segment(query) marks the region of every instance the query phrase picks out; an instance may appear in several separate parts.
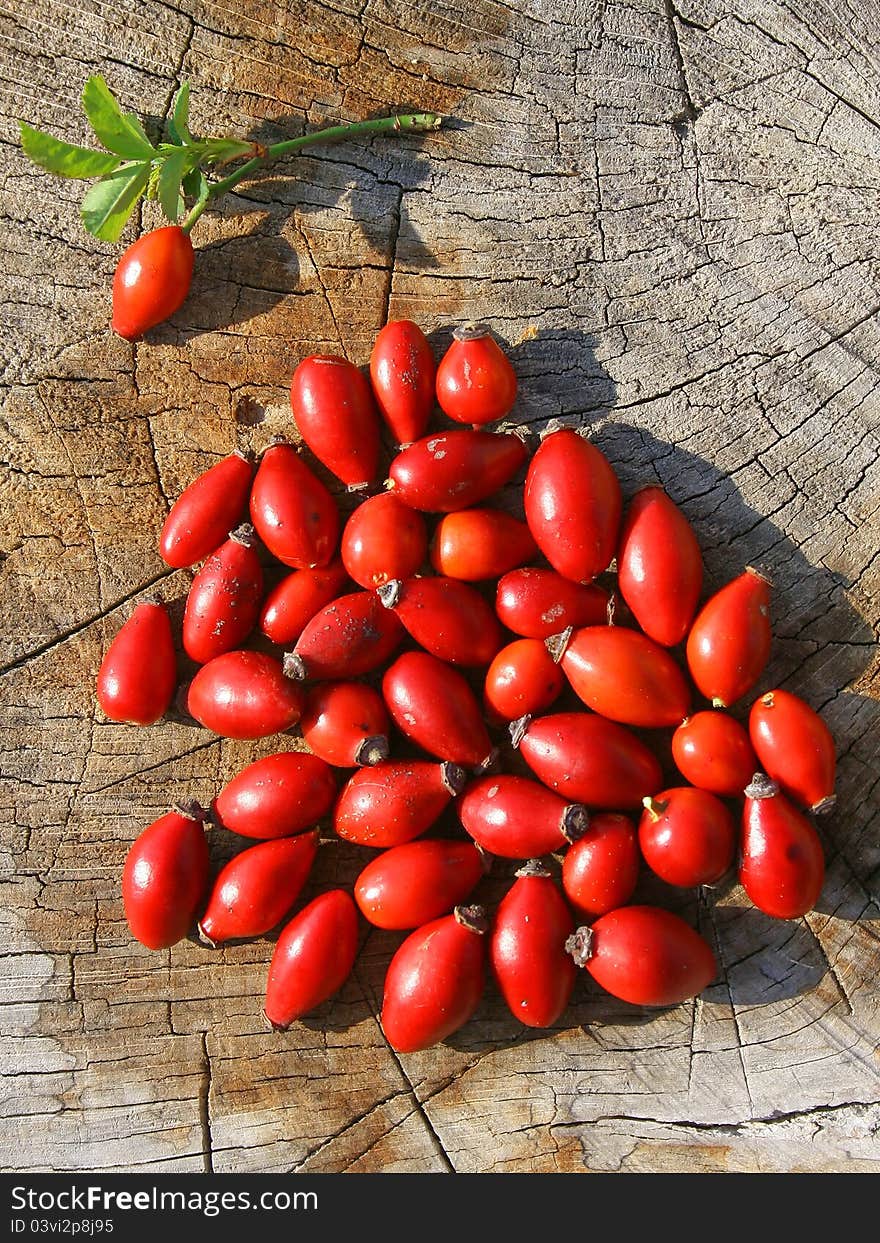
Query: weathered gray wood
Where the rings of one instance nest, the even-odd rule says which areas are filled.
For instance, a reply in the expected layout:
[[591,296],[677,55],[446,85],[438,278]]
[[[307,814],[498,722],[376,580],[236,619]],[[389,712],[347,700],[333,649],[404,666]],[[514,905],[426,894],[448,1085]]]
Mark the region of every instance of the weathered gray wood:
[[[878,269],[880,265],[880,13],[876,5],[655,0],[404,3],[400,0],[139,4],[13,0],[3,32],[3,401],[4,775],[3,1167],[31,1169],[246,1170],[864,1170],[877,1168],[878,665]],[[189,942],[155,955],[131,942],[122,915],[118,878],[128,842],[181,791],[205,800],[246,761],[275,747],[221,742],[178,722],[139,731],[102,720],[92,698],[99,655],[135,600],[155,586],[179,598],[188,576],[167,572],[154,547],[166,506],[197,471],[241,441],[258,448],[289,423],[286,388],[294,361],[313,349],[339,349],[361,364],[386,314],[442,330],[459,317],[486,317],[510,343],[521,382],[523,420],[562,415],[591,426],[628,488],[658,478],[696,523],[712,586],[754,561],[774,576],[776,645],[766,685],[785,683],[822,709],[840,744],[839,810],[822,825],[830,871],[819,909],[802,922],[777,924],[751,910],[738,887],[682,907],[716,941],[723,974],[698,1002],[655,1015],[631,1011],[582,983],[558,1031],[524,1034],[491,991],[476,1020],[446,1046],[398,1059],[387,1049],[375,1018],[393,937],[371,934],[353,980],[316,1018],[281,1037],[264,1032],[259,1013],[269,946],[265,941],[212,953]],[[408,103],[449,113],[454,122],[429,139],[347,145],[299,161],[298,177],[247,184],[199,224],[194,292],[176,319],[133,348],[106,330],[114,251],[89,239],[77,220],[79,188],[29,168],[17,147],[16,117],[83,140],[77,96],[90,71],[102,71],[130,109],[162,119],[181,77],[192,81],[195,129],[280,137],[329,118],[356,118]],[[321,851],[318,883],[351,882],[358,861],[330,843]]]

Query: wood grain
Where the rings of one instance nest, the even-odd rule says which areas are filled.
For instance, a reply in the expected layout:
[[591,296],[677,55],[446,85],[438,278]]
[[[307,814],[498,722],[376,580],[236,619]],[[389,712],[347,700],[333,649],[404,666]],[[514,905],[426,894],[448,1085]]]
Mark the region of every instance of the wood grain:
[[[877,1170],[880,832],[878,757],[878,366],[880,362],[880,17],[876,5],[672,0],[445,0],[238,0],[137,4],[13,0],[0,20],[2,41],[3,391],[3,790],[2,1165],[8,1169],[339,1171]],[[739,887],[670,899],[715,942],[721,976],[697,1002],[655,1014],[616,1003],[582,981],[557,1031],[522,1030],[491,989],[475,1021],[443,1047],[398,1058],[385,1044],[375,1016],[393,936],[368,935],[356,974],[335,1001],[282,1037],[263,1030],[259,1011],[270,944],[265,940],[212,953],[191,941],[152,955],[129,939],[118,884],[128,843],[180,793],[206,800],[242,765],[278,745],[221,742],[177,719],[143,731],[107,722],[96,710],[92,685],[102,651],[136,600],[156,589],[179,602],[189,579],[159,561],[154,538],[170,502],[197,472],[241,443],[258,449],[290,423],[286,391],[294,362],[312,350],[340,351],[361,365],[385,317],[414,317],[441,347],[456,319],[488,318],[509,346],[522,384],[518,418],[539,425],[554,415],[588,427],[631,490],[658,479],[695,522],[712,588],[751,562],[773,576],[776,643],[765,685],[786,685],[820,708],[840,744],[839,809],[822,823],[829,877],[817,912],[779,924],[751,909]],[[183,77],[193,83],[193,128],[277,140],[329,119],[356,119],[407,105],[444,111],[453,119],[436,135],[323,149],[239,190],[198,224],[194,292],[176,318],[133,347],[108,333],[108,289],[117,252],[88,238],[78,220],[79,187],[29,167],[17,145],[17,117],[77,141],[87,138],[77,103],[84,77],[96,70],[157,132]],[[351,882],[363,858],[328,841],[314,886]]]

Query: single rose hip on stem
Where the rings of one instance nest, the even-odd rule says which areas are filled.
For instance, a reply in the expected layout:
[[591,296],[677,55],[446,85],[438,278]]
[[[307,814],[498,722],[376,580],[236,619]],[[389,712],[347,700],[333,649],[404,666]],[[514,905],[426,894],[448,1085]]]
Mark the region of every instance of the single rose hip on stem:
[[123,252],[115,269],[112,298],[113,309],[111,329],[126,340],[137,340],[151,328],[164,321],[176,312],[186,299],[190,287],[194,264],[194,253],[190,237],[181,227],[174,225],[156,229],[142,235]]

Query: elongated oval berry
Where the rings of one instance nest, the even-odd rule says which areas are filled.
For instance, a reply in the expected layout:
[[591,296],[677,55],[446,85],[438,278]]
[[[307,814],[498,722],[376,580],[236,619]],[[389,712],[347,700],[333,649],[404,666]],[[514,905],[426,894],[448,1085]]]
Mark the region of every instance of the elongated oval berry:
[[517,392],[517,379],[513,366],[484,323],[468,322],[455,329],[452,341],[437,368],[436,385],[437,401],[444,413],[457,422],[475,425],[482,425],[505,417],[513,407]]
[[302,688],[284,673],[281,662],[269,655],[251,651],[238,650],[215,657],[199,669],[189,686],[186,701],[187,710],[198,722],[219,735],[230,738],[251,739],[283,732],[298,722],[302,712],[305,697]]
[[509,775],[483,777],[469,784],[457,801],[456,810],[464,828],[480,847],[491,854],[506,858],[527,859],[561,850],[587,830],[589,822],[586,808],[579,804],[567,804],[565,799],[529,778]]
[[610,813],[591,815],[588,831],[566,851],[562,869],[562,882],[566,896],[580,917],[592,920],[628,903],[636,889],[641,861],[636,830],[627,816]]
[[756,773],[751,784],[746,788],[743,813],[739,880],[753,904],[770,917],[795,920],[814,908],[821,892],[825,869],[822,845],[813,825],[780,791],[778,784],[762,773]]
[[764,670],[769,657],[771,642],[770,611],[770,581],[755,569],[748,567],[744,572],[718,591],[705,603],[695,619],[687,641],[687,660],[691,675],[700,692],[712,701],[715,707],[728,707],[752,689]]
[[622,526],[618,554],[618,582],[621,593],[641,629],[654,641],[666,647],[675,646],[686,637],[698,604],[703,578],[702,559],[697,539],[687,518],[661,487],[651,485],[639,490],[630,503]]
[[175,649],[169,616],[165,605],[158,601],[147,601],[138,605],[112,641],[102,660],[97,679],[97,699],[102,710],[110,720],[140,725],[149,725],[160,719],[168,709],[175,691],[177,676]]
[[494,754],[479,703],[462,675],[433,655],[423,652],[406,652],[397,658],[384,675],[382,686],[383,698],[398,729],[420,747],[441,759],[470,767],[474,767],[489,763]]
[[289,444],[280,443],[269,446],[263,453],[250,495],[250,515],[257,534],[270,552],[284,564],[297,569],[327,566],[333,557],[339,538],[339,513],[334,498],[301,458],[295,448]]
[[295,1021],[315,1009],[339,990],[351,974],[358,949],[358,923],[357,910],[351,896],[343,889],[334,889],[317,896],[287,924],[278,938],[272,957],[268,974],[264,1015],[274,1030],[285,1030]]
[[456,579],[473,582],[495,578],[536,557],[538,549],[526,524],[505,512],[488,508],[469,508],[446,514],[436,528],[431,547],[431,562],[437,573]]
[[829,812],[835,803],[836,754],[833,737],[825,722],[803,699],[789,692],[775,688],[762,696],[752,705],[749,720],[749,734],[759,761],[767,775],[780,784],[785,794],[817,813]]
[[334,812],[334,827],[338,837],[359,845],[383,848],[398,846],[417,837],[433,825],[466,783],[465,773],[456,765],[422,760],[385,761],[354,773],[340,793]]
[[643,857],[654,873],[672,886],[689,887],[716,884],[732,866],[737,843],[737,830],[732,815],[719,798],[707,791],[691,787],[672,787],[644,800],[644,810],[639,825],[639,843]]
[[406,319],[387,323],[377,336],[370,358],[370,379],[379,410],[396,441],[403,445],[413,442],[425,432],[434,405],[436,364],[429,342],[418,326]]
[[488,665],[503,643],[502,631],[492,608],[476,589],[459,580],[441,577],[390,581],[377,592],[385,607],[393,610],[411,637],[422,647],[439,659],[455,665],[476,666]]
[[360,587],[370,590],[381,586],[391,580],[411,577],[422,567],[427,553],[427,536],[422,515],[402,502],[392,491],[368,498],[353,511],[344,528],[341,543],[341,556],[349,575]]
[[363,915],[374,926],[390,930],[404,930],[419,927],[447,913],[467,898],[484,874],[484,860],[479,850],[470,842],[435,839],[424,839],[406,843],[384,851],[366,865],[355,883],[355,899]]
[[168,948],[186,936],[194,924],[209,882],[209,856],[203,826],[204,814],[197,804],[179,804],[144,829],[129,849],[122,873],[122,892],[125,914],[132,935],[150,949]]
[[541,1028],[552,1026],[560,1017],[568,1004],[576,980],[577,970],[564,946],[576,927],[565,901],[548,869],[536,860],[517,871],[514,883],[499,904],[492,927],[489,950],[494,977],[510,1012],[527,1026]]
[[741,724],[727,713],[717,710],[705,710],[687,718],[676,730],[672,738],[672,756],[679,770],[689,783],[724,797],[739,797],[758,766],[755,754],[747,733]]
[[611,810],[639,808],[644,797],[662,788],[662,768],[653,753],[627,728],[602,717],[581,712],[555,714],[515,723],[511,726],[512,735],[525,761],[542,783],[569,801],[583,803],[590,807]]
[[611,598],[608,592],[593,584],[585,585],[572,582],[554,571],[538,567],[527,567],[512,571],[501,578],[497,586],[496,611],[502,623],[516,634],[524,637],[544,639],[562,632],[568,628],[606,623]]
[[298,834],[314,826],[316,822],[329,813],[337,796],[336,780],[328,764],[315,755],[292,751],[274,754],[250,764],[229,781],[212,802],[212,811],[216,820],[226,829],[251,839],[266,840]]
[[275,643],[282,646],[295,643],[310,620],[324,607],[350,588],[351,584],[341,560],[336,559],[324,567],[298,570],[284,577],[268,594],[261,610],[259,622],[261,631]]
[[497,721],[511,721],[526,715],[536,715],[548,709],[561,692],[565,684],[565,678],[558,664],[542,640],[523,638],[506,645],[494,658],[485,677],[484,702],[492,718]]
[[223,543],[229,531],[235,528],[246,511],[255,468],[252,454],[236,452],[221,460],[197,477],[181,494],[171,508],[164,522],[159,541],[159,552],[165,562],[175,568],[191,567],[208,556]]
[[641,633],[622,627],[605,625],[582,628],[573,633],[561,657],[562,669],[578,697],[591,709],[610,720],[630,725],[657,728],[677,725],[687,716],[690,704],[690,690],[684,674],[666,650]]
[[176,224],[149,230],[140,236],[124,251],[117,264],[112,287],[112,330],[125,339],[137,340],[153,327],[169,318],[181,307],[189,292],[194,266],[194,252],[189,234]]
[[457,907],[454,913],[430,922],[410,934],[394,954],[386,974],[381,1019],[382,1030],[392,1047],[399,1052],[414,1052],[441,1042],[465,1024],[476,1011],[484,991],[486,947],[484,937],[488,924],[482,907]]
[[698,995],[715,979],[717,967],[713,952],[704,938],[677,915],[654,906],[637,905],[622,907],[601,917],[590,927],[579,928],[567,945],[576,965],[585,967],[598,984],[613,996],[635,1005],[650,1006],[673,1006]]
[[512,433],[498,433],[468,430],[458,430],[426,436],[399,452],[392,462],[389,471],[389,483],[401,501],[415,509],[430,512],[449,512],[473,506],[490,496],[511,479],[526,461],[527,450],[521,438]]
[[223,867],[215,880],[205,912],[199,924],[200,935],[208,944],[216,945],[229,940],[261,936],[276,926],[294,904],[308,877],[317,852],[318,842],[317,829],[294,836],[261,842],[242,851]]
[[304,441],[321,463],[350,488],[360,488],[376,478],[380,446],[379,419],[369,382],[356,366],[341,357],[332,355],[312,355],[303,360],[295,369],[291,382],[290,397],[293,414]]
[[184,649],[193,660],[203,664],[221,654],[241,646],[255,626],[262,601],[263,585],[263,572],[256,548],[253,527],[245,523],[231,533],[229,538],[208,558],[194,579],[187,596],[182,631]]
[[390,721],[380,693],[364,683],[341,681],[319,684],[310,689],[300,724],[304,739],[312,751],[329,764],[344,768],[359,765],[373,765],[388,757]]
[[319,611],[306,626],[296,644],[293,655],[286,658],[285,667],[300,680],[339,680],[358,677],[380,667],[399,645],[405,632],[396,614],[384,608],[374,592],[360,591],[340,597]]
[[564,429],[552,433],[543,440],[531,461],[525,484],[524,501],[526,521],[538,546],[553,568],[576,583],[588,583],[606,569],[615,555],[622,505],[620,487],[613,469],[607,459],[597,447],[574,431]]

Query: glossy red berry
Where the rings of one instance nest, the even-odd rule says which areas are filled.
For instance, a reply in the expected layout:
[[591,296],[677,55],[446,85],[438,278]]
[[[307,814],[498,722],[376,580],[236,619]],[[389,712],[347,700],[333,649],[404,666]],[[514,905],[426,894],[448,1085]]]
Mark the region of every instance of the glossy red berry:
[[429,342],[417,325],[407,320],[389,322],[378,334],[371,354],[370,375],[373,391],[381,414],[397,442],[403,445],[413,442],[425,432],[434,405],[436,364]]
[[673,1006],[698,995],[715,979],[717,967],[713,952],[703,937],[678,916],[657,907],[637,905],[622,907],[601,917],[590,927],[579,928],[569,942],[569,950],[577,966],[584,966],[600,986],[617,998],[635,1005],[650,1006]]
[[636,493],[627,510],[621,531],[617,562],[618,584],[623,597],[640,627],[649,638],[666,647],[675,646],[686,637],[696,610],[702,586],[702,558],[696,537],[686,517],[660,486],[646,486]]
[[246,511],[255,468],[252,455],[235,452],[200,474],[181,494],[171,508],[164,522],[159,541],[159,552],[165,562],[175,568],[191,567],[208,556],[221,545]]
[[182,628],[183,646],[188,655],[198,663],[204,663],[223,653],[241,646],[255,626],[261,605],[263,592],[263,574],[252,525],[244,524],[231,533],[229,537],[206,561],[194,579],[187,596]]
[[283,646],[296,642],[307,624],[319,611],[342,593],[350,591],[351,585],[342,561],[338,559],[321,568],[298,570],[284,577],[268,594],[261,610],[259,622],[261,631],[276,644]]
[[228,830],[249,838],[267,840],[301,833],[330,812],[337,795],[336,780],[328,764],[317,756],[303,752],[290,751],[268,756],[250,764],[229,781],[212,803],[212,812],[218,823]]
[[329,564],[337,547],[339,532],[339,513],[333,496],[309,468],[292,445],[278,443],[272,445],[263,453],[251,491],[250,502],[251,519],[258,535],[269,551],[282,563],[296,569],[323,567]]
[[300,723],[302,734],[309,748],[329,764],[345,768],[360,765],[373,765],[388,757],[390,722],[382,697],[375,689],[363,683],[341,681],[318,684],[310,689]]
[[616,552],[622,505],[620,487],[613,469],[600,449],[574,431],[564,428],[545,437],[531,461],[525,483],[524,502],[526,521],[538,546],[553,568],[573,582],[587,583],[607,569]]
[[295,1021],[315,1009],[339,990],[351,974],[357,954],[358,930],[357,910],[351,896],[343,889],[334,889],[317,896],[287,924],[279,937],[272,956],[268,975],[264,1013],[273,1030],[285,1030]]
[[610,813],[591,815],[588,831],[566,851],[562,869],[562,883],[567,898],[580,917],[592,920],[628,903],[636,889],[641,861],[636,830],[627,816]]
[[389,667],[383,678],[382,693],[392,719],[402,733],[430,754],[468,767],[475,767],[490,762],[494,754],[480,706],[469,685],[460,673],[433,655],[423,652],[405,652]]
[[527,859],[561,850],[587,830],[589,821],[585,806],[578,804],[567,804],[565,799],[531,779],[512,775],[487,776],[470,783],[457,801],[456,809],[464,829],[484,851],[504,858]]
[[124,251],[117,264],[114,276],[112,297],[113,309],[111,328],[118,335],[130,341],[137,340],[151,328],[171,317],[184,302],[189,291],[194,267],[194,253],[189,235],[178,226],[172,225],[156,229],[142,235]]
[[546,711],[560,694],[565,684],[565,678],[558,664],[542,640],[523,638],[507,645],[494,657],[486,676],[484,688],[484,701],[491,718],[497,721],[511,721],[528,714],[533,716]]
[[317,829],[294,836],[263,841],[242,851],[223,867],[215,880],[205,912],[199,924],[200,936],[213,946],[229,940],[262,936],[277,925],[294,904],[308,877],[317,852],[318,842]]
[[410,934],[394,954],[386,974],[381,1019],[382,1030],[392,1047],[399,1052],[411,1052],[427,1048],[444,1040],[464,1025],[476,1011],[484,991],[486,948],[484,938],[488,923],[481,907],[457,907],[454,913],[430,922]]
[[667,651],[640,632],[623,627],[606,625],[587,627],[574,631],[563,652],[560,663],[564,673],[578,697],[591,709],[608,719],[630,725],[654,728],[677,725],[688,715],[691,693],[685,675]]
[[198,722],[214,732],[227,738],[252,739],[283,732],[299,721],[304,704],[304,692],[297,682],[285,675],[281,662],[268,654],[238,650],[215,657],[200,668],[189,685],[186,702],[188,711]]
[[760,678],[769,657],[771,641],[769,580],[750,566],[747,570],[718,591],[705,603],[695,619],[687,641],[687,660],[691,675],[700,692],[717,707],[728,707],[748,692]]
[[493,921],[489,949],[491,965],[500,991],[511,1013],[527,1026],[541,1028],[552,1026],[560,1018],[568,1003],[576,981],[577,970],[564,946],[576,927],[565,901],[548,869],[535,859],[516,872],[516,879],[500,903]]
[[334,827],[338,837],[359,845],[384,848],[397,846],[413,840],[432,826],[464,786],[467,777],[462,769],[453,764],[418,760],[402,761],[388,760],[354,773],[340,793],[334,812]]
[[391,930],[404,930],[419,927],[447,913],[467,898],[484,874],[484,858],[471,842],[436,839],[425,839],[409,842],[384,851],[366,865],[355,883],[355,898],[363,915],[374,926]]
[[168,948],[186,936],[194,924],[208,884],[209,876],[209,856],[203,826],[204,814],[196,804],[180,804],[143,830],[128,851],[122,875],[122,892],[125,914],[132,936],[151,949]]
[[475,588],[459,580],[442,577],[415,577],[402,582],[394,580],[379,588],[378,594],[385,607],[393,610],[411,637],[422,647],[439,659],[455,665],[474,666],[487,666],[500,648],[503,640],[501,627],[491,607]]
[[410,577],[420,570],[427,555],[427,536],[422,515],[402,502],[392,491],[368,498],[353,511],[344,528],[341,543],[341,555],[348,574],[361,588],[372,590],[392,580]]
[[177,674],[175,649],[169,616],[165,605],[158,601],[147,601],[138,605],[112,641],[102,660],[97,678],[97,700],[104,714],[113,721],[148,726],[160,719],[169,707],[176,688]]
[[537,556],[537,547],[525,523],[504,512],[487,508],[470,508],[444,515],[436,529],[431,546],[431,562],[437,573],[456,579],[473,582],[495,578]]
[[654,873],[672,886],[691,887],[716,884],[732,866],[737,843],[737,829],[732,815],[723,802],[710,792],[692,787],[673,787],[644,800],[645,809],[639,823],[639,843],[643,858]]
[[768,776],[779,783],[786,794],[800,804],[818,813],[830,811],[835,802],[836,753],[832,735],[822,718],[801,698],[787,691],[775,689],[760,697],[752,706],[749,719],[749,734],[759,761]]
[[394,613],[384,608],[376,594],[368,591],[359,591],[340,597],[319,611],[306,626],[296,643],[293,654],[286,658],[285,667],[299,680],[342,680],[361,676],[382,666],[399,645],[405,633],[402,625]]
[[290,395],[293,414],[304,441],[321,463],[350,488],[360,488],[376,478],[380,446],[379,419],[369,382],[356,366],[341,357],[332,355],[312,355],[303,360],[295,369],[291,383]]
[[474,425],[482,425],[505,417],[513,407],[517,392],[517,378],[511,362],[495,340],[487,324],[468,322],[454,330],[453,340],[437,367],[436,386],[437,400],[444,413],[457,422]]
[[392,462],[389,471],[389,483],[401,501],[415,509],[431,512],[449,512],[474,506],[494,493],[513,477],[527,459],[527,450],[521,438],[512,433],[498,433],[469,430],[457,430],[426,436],[399,452]]
[[552,570],[536,567],[527,567],[511,571],[500,579],[496,594],[496,612],[503,624],[519,636],[544,639],[560,633],[568,628],[607,623],[610,600],[609,592],[595,585],[576,584]]
[[755,906],[769,916],[781,919],[793,919],[804,915],[814,907],[822,890],[825,869],[822,845],[813,825],[780,791],[778,784],[762,773],[756,773],[751,784],[746,788],[743,813],[739,878],[748,896]]
[[747,732],[732,716],[720,710],[705,710],[687,718],[676,730],[672,738],[672,756],[681,774],[693,785],[725,797],[740,797],[758,766],[756,757]]

